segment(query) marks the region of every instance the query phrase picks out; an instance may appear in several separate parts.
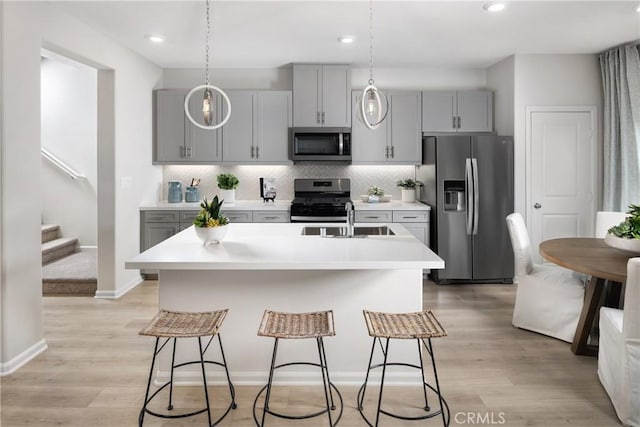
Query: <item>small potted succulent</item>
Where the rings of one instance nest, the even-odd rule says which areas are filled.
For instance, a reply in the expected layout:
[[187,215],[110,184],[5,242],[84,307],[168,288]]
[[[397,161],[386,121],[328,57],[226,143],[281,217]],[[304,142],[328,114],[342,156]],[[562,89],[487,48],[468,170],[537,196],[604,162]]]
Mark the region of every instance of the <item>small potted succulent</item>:
[[628,216],[624,221],[608,230],[608,233],[605,237],[605,243],[608,245],[633,254],[640,254],[640,205],[635,205],[631,204],[629,207]]
[[235,202],[235,190],[238,186],[239,182],[238,178],[234,175],[230,173],[223,173],[218,175],[217,176],[217,184],[221,191],[220,194],[221,198],[227,201],[228,205]]
[[407,179],[397,181],[397,186],[401,187],[402,199],[403,202],[413,203],[416,199],[416,188],[423,186],[422,182],[409,178]]
[[203,241],[203,245],[210,243],[219,243],[225,236],[227,232],[229,220],[219,212],[224,201],[215,196],[210,203],[206,198],[200,204],[201,209],[193,222],[198,237]]

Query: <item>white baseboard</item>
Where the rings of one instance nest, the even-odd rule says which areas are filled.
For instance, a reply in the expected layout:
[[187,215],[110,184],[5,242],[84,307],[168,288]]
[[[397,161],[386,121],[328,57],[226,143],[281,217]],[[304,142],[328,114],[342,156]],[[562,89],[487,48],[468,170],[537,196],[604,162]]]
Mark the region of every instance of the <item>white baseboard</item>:
[[97,253],[97,246],[78,246],[79,250],[82,252],[90,252],[98,254]]
[[109,291],[101,290],[97,290],[94,298],[109,299],[118,299],[139,285],[145,281],[140,275],[132,280],[124,286],[119,288],[115,290],[107,290]]
[[0,363],[0,376],[4,376],[9,375],[13,373],[26,364],[34,358],[46,350],[48,346],[47,345],[44,339],[42,339],[29,348],[18,355],[8,362],[4,362]]

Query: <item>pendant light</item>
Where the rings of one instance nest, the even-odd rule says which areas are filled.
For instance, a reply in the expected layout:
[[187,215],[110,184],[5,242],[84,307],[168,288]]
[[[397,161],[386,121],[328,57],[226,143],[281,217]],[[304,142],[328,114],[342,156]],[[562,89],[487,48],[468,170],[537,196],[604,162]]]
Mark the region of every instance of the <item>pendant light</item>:
[[375,87],[373,76],[373,0],[369,0],[369,24],[370,46],[369,55],[370,61],[368,85],[364,89],[362,93],[360,106],[361,118],[368,129],[376,129],[382,124],[386,117],[388,112],[388,101],[385,95]]
[[[210,0],[206,0],[206,14],[207,32],[205,46],[205,84],[194,87],[186,96],[184,104],[184,110],[189,120],[195,125],[203,129],[210,130],[216,129],[226,124],[229,119],[231,112],[231,106],[230,101],[226,93],[219,88],[209,83],[209,51],[211,27],[210,22]],[[190,112],[189,105],[192,96],[198,91],[204,89],[202,104],[202,118],[203,124],[193,118]],[[226,104],[226,114],[223,120],[219,123],[215,123],[216,110],[215,109],[215,97],[221,96]]]

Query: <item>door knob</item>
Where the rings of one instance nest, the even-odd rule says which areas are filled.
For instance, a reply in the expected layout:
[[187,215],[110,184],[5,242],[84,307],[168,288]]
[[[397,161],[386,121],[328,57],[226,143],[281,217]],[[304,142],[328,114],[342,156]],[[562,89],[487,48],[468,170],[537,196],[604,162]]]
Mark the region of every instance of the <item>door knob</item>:
[[534,206],[535,209],[539,209],[543,206],[539,203],[535,203]]

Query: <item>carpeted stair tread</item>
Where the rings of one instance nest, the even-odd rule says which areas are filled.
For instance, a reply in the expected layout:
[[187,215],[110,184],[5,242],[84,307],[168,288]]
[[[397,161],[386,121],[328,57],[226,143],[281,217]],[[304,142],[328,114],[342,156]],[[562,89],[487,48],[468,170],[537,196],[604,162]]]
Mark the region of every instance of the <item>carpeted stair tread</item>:
[[51,241],[57,238],[59,233],[59,226],[54,224],[42,224],[41,227],[41,242],[43,243]]
[[50,282],[97,282],[97,261],[95,252],[77,252],[70,255],[50,263],[42,267],[42,275],[43,281]]
[[73,245],[74,247],[77,243],[77,238],[59,238],[41,244],[42,252],[43,255],[56,250],[63,247]]

